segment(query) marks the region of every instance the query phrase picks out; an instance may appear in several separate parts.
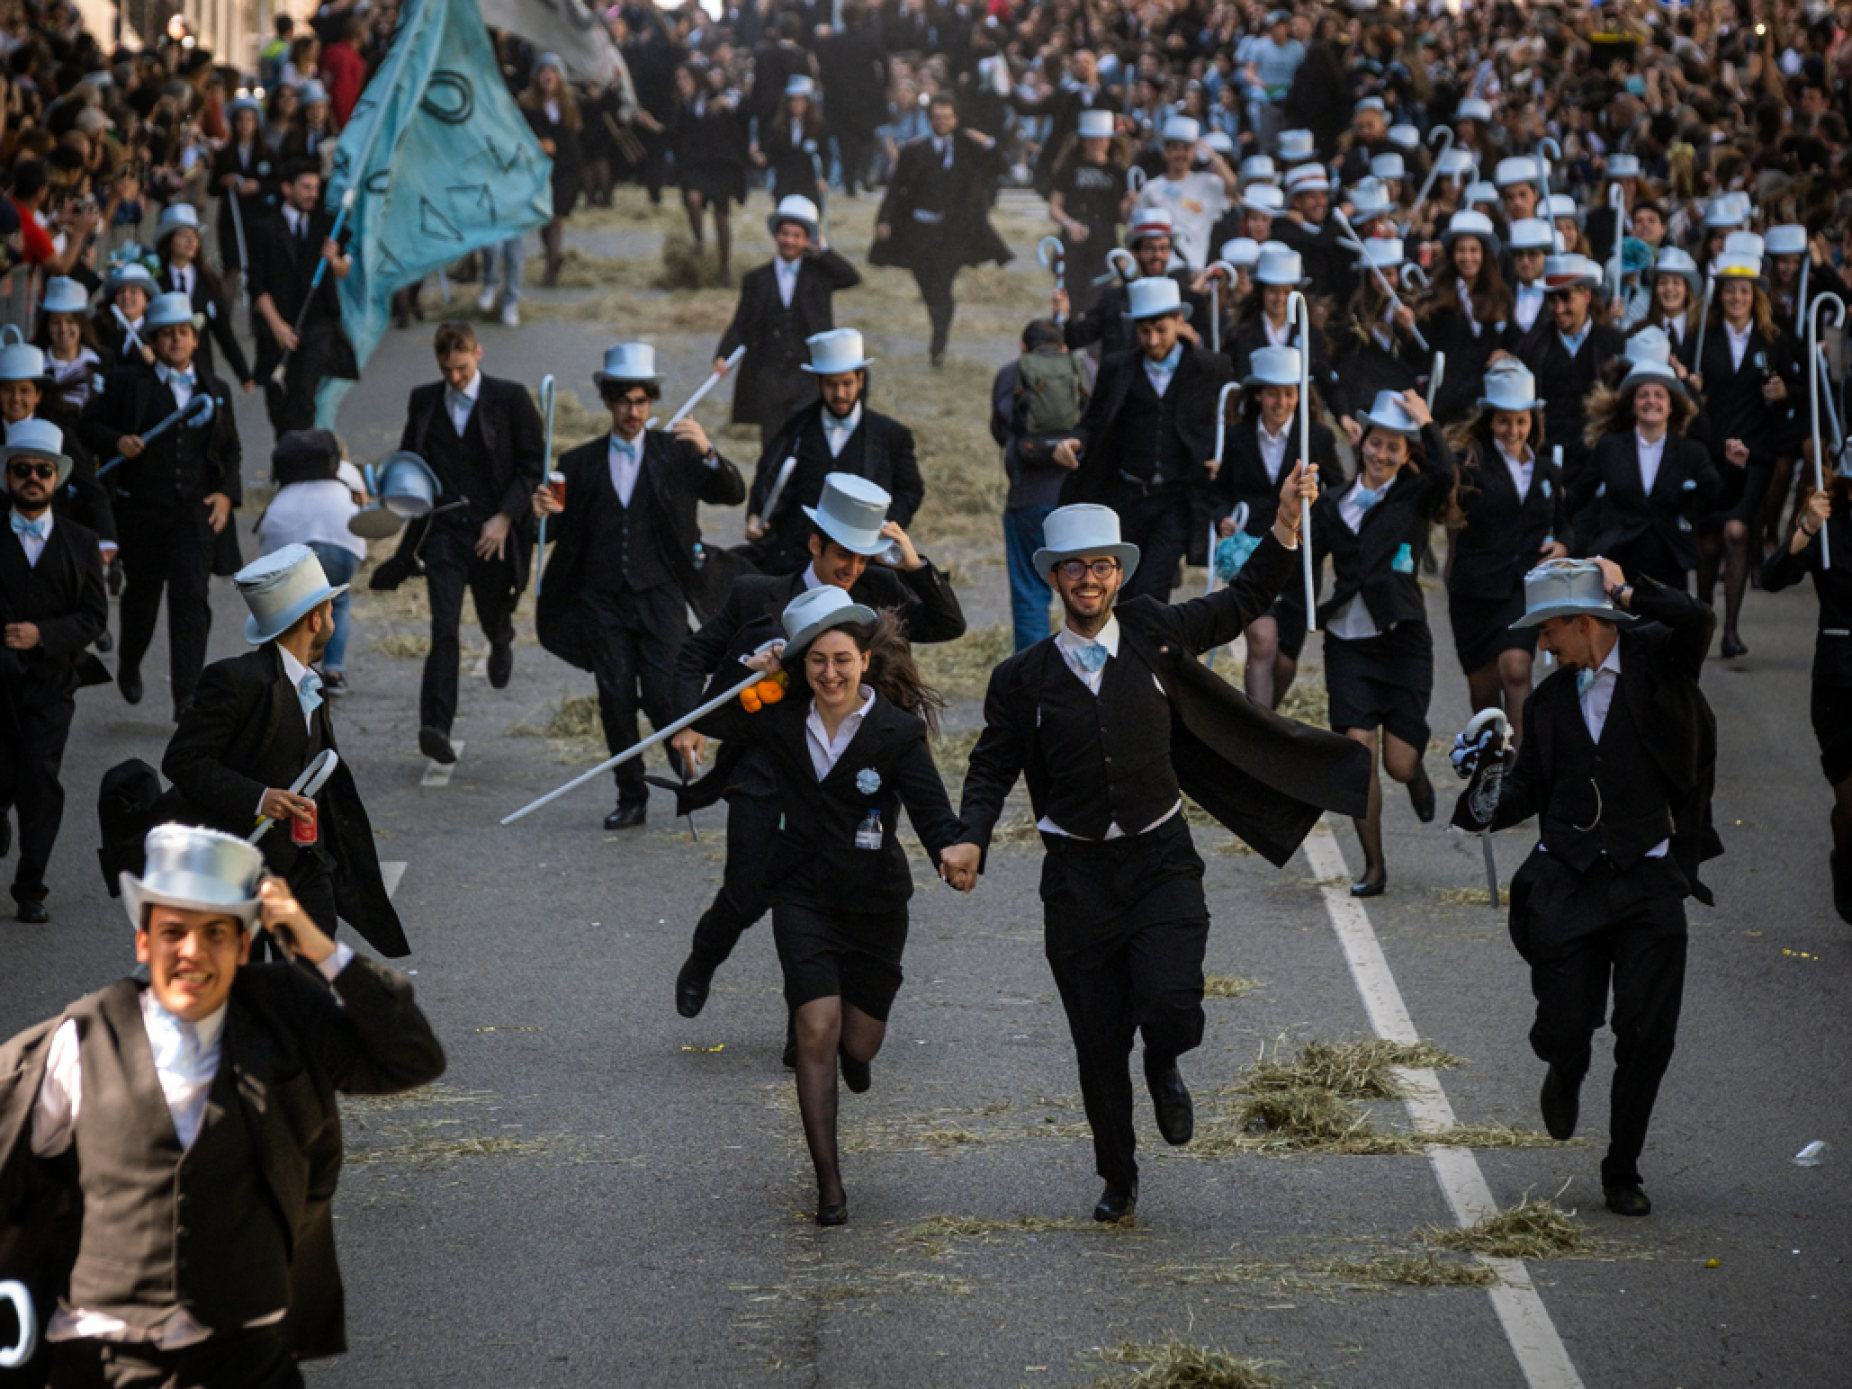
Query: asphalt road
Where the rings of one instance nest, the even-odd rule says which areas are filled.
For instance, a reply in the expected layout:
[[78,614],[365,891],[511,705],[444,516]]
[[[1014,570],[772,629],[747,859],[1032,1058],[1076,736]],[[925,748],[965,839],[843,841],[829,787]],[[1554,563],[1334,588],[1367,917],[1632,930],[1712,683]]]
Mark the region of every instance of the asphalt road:
[[[720,877],[721,812],[703,814],[696,843],[660,799],[645,831],[604,834],[610,792],[589,788],[505,830],[495,821],[592,758],[509,732],[592,684],[524,641],[510,688],[493,692],[467,650],[455,774],[434,786],[415,747],[418,664],[374,644],[418,629],[412,608],[367,600],[348,665],[355,689],[334,714],[398,883],[419,994],[450,1054],[442,1085],[410,1097],[349,1107],[349,1166],[337,1205],[352,1351],[307,1367],[314,1385],[1080,1385],[1111,1372],[1099,1348],[1181,1340],[1268,1362],[1281,1383],[1359,1387],[1523,1386],[1520,1362],[1484,1289],[1359,1286],[1330,1263],[1421,1251],[1416,1232],[1455,1221],[1427,1157],[1168,1151],[1143,1112],[1144,1190],[1136,1229],[1112,1232],[1084,1221],[1097,1193],[1065,1024],[1039,947],[1038,847],[1003,847],[974,896],[953,895],[920,864],[905,984],[869,1095],[843,1098],[848,1227],[820,1232],[788,1074],[778,1064],[783,1011],[768,926],[747,936],[698,1021],[674,1014],[671,986],[694,922]],[[1694,908],[1684,1027],[1642,1167],[1656,1214],[1627,1223],[1601,1210],[1598,1177],[1610,1049],[1603,1039],[1585,1094],[1585,1145],[1479,1150],[1476,1163],[1499,1204],[1551,1197],[1587,1225],[1592,1253],[1526,1265],[1574,1374],[1587,1386],[1831,1386],[1848,1382],[1848,953],[1827,885],[1828,804],[1805,708],[1814,606],[1809,592],[1751,596],[1744,632],[1754,654],[1704,676],[1723,731],[1716,815],[1729,853],[1708,868],[1718,906]],[[1439,1077],[1461,1123],[1539,1127],[1527,981],[1498,914],[1465,898],[1484,883],[1477,845],[1418,822],[1395,790],[1387,812],[1391,888],[1366,914],[1417,1033],[1464,1061]],[[1277,872],[1206,827],[1212,973],[1258,982],[1245,996],[1210,1001],[1207,1041],[1183,1063],[1206,1131],[1238,1132],[1225,1091],[1263,1051],[1370,1037],[1370,1016],[1306,857]],[[168,733],[162,638],[147,665],[149,699],[131,709],[109,687],[84,692],[65,771],[71,801],[53,871],[50,927],[0,922],[0,1036],[26,1026],[131,967],[129,930],[95,870],[93,794],[104,769],[131,755],[157,762]],[[407,388],[431,375],[427,336],[389,334],[341,421],[363,458],[394,445]],[[552,322],[484,333],[496,375],[583,377],[623,324]],[[1468,714],[1438,595],[1431,595],[1439,664],[1432,725],[1449,736]],[[989,623],[1007,607],[996,554],[957,555],[971,609]],[[674,371],[694,373],[712,350],[708,335],[655,335]],[[239,650],[236,594],[216,586],[213,656]],[[240,411],[253,477],[270,435],[254,404]],[[922,352],[906,324],[883,324],[888,354]],[[1803,1170],[1789,1160],[1812,1139],[1834,1145],[1823,1165]],[[953,350],[1001,361],[1010,343],[955,340]],[[1507,879],[1532,836],[1498,837]],[[1377,1130],[1408,1127],[1399,1104],[1375,1106]],[[1347,822],[1334,839],[1352,870],[1362,863]],[[1042,284],[1024,269],[1024,316]],[[1428,767],[1450,801],[1443,758]]]

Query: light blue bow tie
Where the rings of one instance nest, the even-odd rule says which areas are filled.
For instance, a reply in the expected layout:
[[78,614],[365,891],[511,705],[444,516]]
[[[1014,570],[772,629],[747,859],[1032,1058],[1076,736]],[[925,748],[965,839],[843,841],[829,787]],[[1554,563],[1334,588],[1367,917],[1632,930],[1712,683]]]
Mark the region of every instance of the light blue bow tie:
[[1088,673],[1096,673],[1102,670],[1110,654],[1106,646],[1098,642],[1091,642],[1073,652],[1075,661]]
[[10,514],[11,528],[16,535],[27,536],[40,540],[46,539],[49,529],[49,518],[43,515],[36,519],[29,520],[16,511]]
[[448,409],[453,410],[460,409],[467,414],[473,409],[473,401],[465,392],[452,388],[446,387],[446,405]]
[[1180,364],[1182,352],[1182,343],[1177,343],[1163,359],[1152,361],[1151,365],[1154,370],[1166,372],[1174,372]]
[[612,446],[616,453],[627,463],[636,462],[638,445],[614,436],[612,436]]
[[1383,493],[1359,486],[1355,494],[1354,500],[1359,509],[1366,512],[1381,501]]
[[823,420],[823,425],[827,433],[847,433],[852,430],[856,422],[853,416],[843,417],[838,417],[825,412]]
[[301,709],[306,714],[312,714],[324,701],[321,692],[323,684],[322,676],[313,671],[308,671],[298,683],[298,692]]
[[165,373],[165,380],[170,387],[183,384],[191,390],[196,388],[197,377],[193,371],[179,372],[168,369]]
[[1577,673],[1576,681],[1578,696],[1586,695],[1595,682],[1598,672],[1591,670],[1582,670]]

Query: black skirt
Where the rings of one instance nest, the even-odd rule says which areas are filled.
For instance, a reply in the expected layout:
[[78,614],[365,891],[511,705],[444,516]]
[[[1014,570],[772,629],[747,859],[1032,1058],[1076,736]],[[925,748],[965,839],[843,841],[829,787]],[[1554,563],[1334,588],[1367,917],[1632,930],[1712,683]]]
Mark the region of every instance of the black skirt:
[[1424,754],[1431,734],[1427,718],[1433,683],[1433,648],[1431,631],[1424,621],[1408,621],[1372,638],[1356,641],[1325,635],[1325,655],[1330,727],[1335,731],[1383,729]]
[[1816,681],[1811,687],[1810,716],[1820,753],[1822,771],[1829,784],[1836,786],[1852,774],[1852,689],[1840,684],[1829,684]]
[[821,998],[836,997],[884,1024],[903,980],[901,962],[908,931],[908,912],[903,908],[890,913],[866,914],[822,910],[813,904],[786,900],[773,903],[773,932],[783,975],[786,1001],[792,1011]]
[[1494,661],[1506,650],[1521,650],[1534,655],[1536,647],[1535,628],[1513,630],[1511,625],[1523,616],[1526,607],[1521,586],[1504,598],[1490,598],[1449,593],[1449,616],[1459,661],[1463,672],[1470,675]]

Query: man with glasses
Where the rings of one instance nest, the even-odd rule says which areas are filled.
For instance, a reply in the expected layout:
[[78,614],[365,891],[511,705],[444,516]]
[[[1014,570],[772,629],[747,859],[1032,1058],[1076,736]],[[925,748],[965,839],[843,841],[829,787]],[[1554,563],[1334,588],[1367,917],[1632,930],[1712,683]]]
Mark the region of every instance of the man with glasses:
[[[685,612],[701,585],[699,503],[729,507],[745,500],[746,487],[736,467],[719,454],[692,415],[667,432],[644,430],[662,388],[651,345],[627,342],[610,348],[593,381],[611,415],[611,432],[563,454],[558,466],[566,481],[563,503],[546,484],[532,491],[533,514],[552,519],[554,547],[543,578],[536,614],[537,633],[547,650],[596,677],[601,724],[612,755],[639,741],[638,708],[659,728],[676,717],[674,675],[679,650],[688,633]],[[602,823],[607,831],[644,826],[649,792],[641,757],[614,768],[618,804]]]
[[455,763],[457,755],[450,739],[457,707],[460,654],[459,631],[465,589],[473,595],[478,621],[490,644],[488,675],[492,688],[504,689],[512,676],[513,615],[531,563],[530,499],[546,473],[544,425],[525,385],[487,376],[480,370],[483,351],[471,325],[447,320],[435,333],[434,350],[444,379],[413,390],[399,448],[416,454],[428,464],[442,487],[438,508],[428,519],[408,526],[395,559],[375,573],[372,588],[393,588],[421,564],[428,581],[431,616],[431,650],[424,667],[420,699],[419,746],[424,755],[441,764]]
[[18,811],[20,854],[12,888],[20,922],[47,923],[45,871],[61,824],[64,796],[60,780],[61,760],[73,717],[77,688],[108,682],[107,672],[85,648],[103,629],[109,612],[96,533],[52,510],[52,497],[68,480],[73,464],[59,428],[44,421],[29,419],[7,425],[4,457],[11,535],[0,537],[0,856],[9,850],[12,836],[7,806]]
[[1186,793],[1276,866],[1286,863],[1324,809],[1345,814],[1367,807],[1371,760],[1360,743],[1271,715],[1202,666],[1194,657],[1234,640],[1299,574],[1300,515],[1318,491],[1317,467],[1295,464],[1283,477],[1274,523],[1232,583],[1219,593],[1172,606],[1138,599],[1115,611],[1116,600],[1141,563],[1139,546],[1121,542],[1119,517],[1107,507],[1073,504],[1050,513],[1035,564],[1061,597],[1064,628],[997,666],[986,697],[984,730],[971,755],[961,809],[965,838],[941,856],[946,867],[977,871],[1016,778],[1025,777],[1047,856],[1041,877],[1046,953],[1068,1015],[1103,1193],[1092,1214],[1101,1222],[1132,1216],[1138,1193],[1129,1056],[1136,1032],[1143,1033],[1145,1077],[1162,1135],[1172,1146],[1193,1137],[1193,1104],[1176,1062],[1203,1039],[1202,973],[1209,923],[1199,859],[1182,810]]

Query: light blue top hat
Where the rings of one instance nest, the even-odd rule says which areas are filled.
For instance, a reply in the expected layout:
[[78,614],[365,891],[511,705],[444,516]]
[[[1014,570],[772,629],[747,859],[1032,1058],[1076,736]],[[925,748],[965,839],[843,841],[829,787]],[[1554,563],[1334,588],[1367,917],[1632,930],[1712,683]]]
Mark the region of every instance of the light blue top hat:
[[1765,239],[1765,251],[1767,255],[1802,255],[1807,253],[1807,235],[1805,227],[1799,224],[1784,224],[1768,228]]
[[1625,356],[1630,365],[1649,361],[1669,366],[1671,357],[1671,343],[1668,335],[1663,328],[1654,325],[1639,329],[1628,338],[1625,345]]
[[178,291],[157,295],[149,306],[146,316],[146,325],[151,330],[186,325],[199,329],[204,321],[204,316],[194,312],[191,300],[185,292]]
[[1630,358],[1630,370],[1618,389],[1623,396],[1645,384],[1656,384],[1664,387],[1670,392],[1681,395],[1687,395],[1686,388],[1668,364],[1649,359],[1637,360]]
[[1078,138],[1084,139],[1112,138],[1115,132],[1115,122],[1114,113],[1107,110],[1089,109],[1079,113],[1077,132]]
[[564,60],[559,54],[551,52],[542,52],[535,60],[533,67],[534,74],[545,68],[551,68],[565,77],[566,67]]
[[1534,158],[1527,156],[1501,158],[1497,163],[1493,182],[1501,189],[1510,186],[1534,183],[1541,168]]
[[197,234],[201,228],[197,210],[190,204],[177,202],[169,205],[162,211],[156,231],[155,244],[159,249],[173,233],[183,228],[192,230]]
[[1272,158],[1265,155],[1255,155],[1242,159],[1239,168],[1239,181],[1244,186],[1252,183],[1275,184],[1279,178],[1278,170]]
[[1676,247],[1661,247],[1652,265],[1643,272],[1643,277],[1649,280],[1654,279],[1663,274],[1675,275],[1685,280],[1695,298],[1702,291],[1704,275],[1694,258],[1688,252]]
[[1399,123],[1391,126],[1386,134],[1389,141],[1405,151],[1412,151],[1420,147],[1421,137],[1419,129],[1414,125],[1406,123]]
[[818,376],[839,374],[864,369],[873,363],[873,359],[866,356],[863,337],[857,329],[841,328],[813,335],[806,339],[811,361],[800,365],[803,371]]
[[1241,204],[1245,209],[1277,217],[1283,213],[1285,203],[1284,194],[1280,188],[1271,183],[1251,183],[1241,190]]
[[261,850],[239,838],[206,828],[171,823],[157,826],[146,835],[144,868],[140,876],[124,870],[119,876],[122,900],[134,928],[143,928],[144,908],[159,904],[190,911],[224,913],[249,926],[260,916],[258,888],[266,868]]
[[768,229],[775,236],[780,225],[788,221],[802,227],[813,238],[817,237],[820,220],[820,212],[814,201],[801,195],[794,194],[783,197],[767,220]]
[[1298,288],[1306,284],[1300,252],[1263,244],[1252,278],[1257,284],[1276,285]]
[[1110,507],[1092,504],[1076,504],[1058,508],[1049,514],[1044,523],[1044,545],[1034,553],[1033,562],[1036,571],[1049,579],[1055,566],[1074,558],[1108,556],[1119,560],[1122,572],[1121,584],[1129,581],[1139,562],[1139,546],[1121,541],[1120,516]]
[[1302,129],[1282,131],[1278,144],[1278,155],[1281,162],[1290,165],[1315,159],[1315,142],[1311,131]]
[[644,383],[659,382],[663,379],[656,371],[653,345],[644,343],[621,343],[606,349],[602,369],[594,373],[594,382],[601,387],[608,382],[617,383]]
[[788,77],[783,94],[785,98],[800,97],[815,99],[816,85],[812,78],[804,74],[794,74]]
[[250,111],[256,115],[260,132],[264,123],[264,112],[260,102],[248,95],[240,95],[228,103],[225,108],[228,124],[233,123],[237,114],[242,111]]
[[1535,378],[1531,371],[1514,358],[1507,357],[1489,367],[1482,378],[1485,395],[1478,400],[1478,408],[1483,411],[1528,412],[1542,408],[1545,403],[1537,398]]
[[326,103],[329,99],[327,91],[320,80],[312,78],[302,82],[298,90],[298,97],[301,104],[305,106],[317,103]]
[[1441,152],[1436,162],[1439,177],[1459,179],[1471,176],[1477,169],[1476,161],[1471,151],[1458,147],[1451,147]]
[[1368,111],[1373,111],[1386,114],[1385,102],[1379,97],[1367,97],[1356,102],[1353,108],[1353,115]]
[[889,543],[881,534],[892,499],[887,491],[859,475],[836,472],[827,474],[816,507],[806,506],[801,509],[825,535],[852,553],[871,557],[884,551]]
[[1351,206],[1351,218],[1354,223],[1389,215],[1395,208],[1380,180],[1373,176],[1361,181],[1349,189],[1346,194]]
[[1512,223],[1509,229],[1507,244],[1511,250],[1541,250],[1552,254],[1557,248],[1556,232],[1549,222],[1542,218],[1526,218]]
[[1148,205],[1134,210],[1128,225],[1125,240],[1128,248],[1135,248],[1144,239],[1157,236],[1170,237],[1174,232],[1174,218],[1170,208],[1154,205]]
[[1469,208],[1483,205],[1498,206],[1501,201],[1498,188],[1489,181],[1477,180],[1467,184],[1462,193],[1461,201]]
[[1237,268],[1252,267],[1257,263],[1261,254],[1261,245],[1251,238],[1237,237],[1224,242],[1220,250],[1220,259]]
[[1172,116],[1163,123],[1160,140],[1164,143],[1185,143],[1193,145],[1201,138],[1201,127],[1199,122],[1193,118],[1181,116]]
[[1364,254],[1357,263],[1360,270],[1367,274],[1370,266],[1383,271],[1400,267],[1406,263],[1403,243],[1400,238],[1371,237],[1363,241]]
[[346,592],[349,585],[330,586],[317,555],[304,544],[289,544],[254,561],[234,574],[234,583],[250,612],[242,632],[247,643],[256,646],[274,640],[300,619],[326,601]]
[[1548,216],[1553,220],[1573,220],[1579,228],[1585,220],[1585,210],[1569,194],[1551,194],[1548,204]]
[[68,481],[73,467],[72,460],[64,451],[62,430],[43,419],[29,418],[6,426],[5,445],[0,447],[0,467],[15,457],[27,457],[52,462],[58,467],[56,486],[61,487]]
[[1550,619],[1587,615],[1615,623],[1633,622],[1634,615],[1616,608],[1607,593],[1605,577],[1599,565],[1589,560],[1556,559],[1547,561],[1531,569],[1524,578],[1526,612],[1513,626],[1514,630],[1535,627]]
[[877,614],[871,609],[854,601],[846,590],[827,583],[800,593],[787,604],[781,615],[781,624],[786,634],[786,643],[780,659],[786,667],[794,667],[814,640],[828,630],[845,625],[870,625],[877,621]]
[[1746,231],[1732,231],[1726,236],[1724,251],[1725,257],[1739,257],[1761,261],[1766,253],[1766,244],[1764,238],[1757,233]]
[[1373,156],[1370,161],[1370,173],[1373,178],[1388,180],[1401,180],[1407,177],[1405,164],[1401,152],[1389,152]]
[[1453,242],[1461,236],[1473,236],[1483,243],[1489,256],[1497,257],[1500,253],[1500,245],[1492,220],[1485,214],[1470,209],[1453,213],[1441,238],[1444,247],[1450,248]]
[[1606,175],[1611,181],[1626,178],[1638,178],[1641,174],[1641,165],[1637,156],[1626,153],[1618,153],[1609,155],[1606,166]]
[[135,260],[129,260],[112,268],[105,283],[105,293],[112,298],[125,287],[140,287],[151,299],[158,293],[158,285],[146,266]]
[[37,347],[21,342],[10,342],[0,347],[0,382],[17,382],[24,381],[45,382],[48,375],[43,351]]
[[89,294],[78,281],[69,277],[60,276],[50,279],[46,284],[41,309],[46,313],[87,313],[89,306]]
[[1133,281],[1127,288],[1128,300],[1127,316],[1135,321],[1177,313],[1185,322],[1190,318],[1193,306],[1182,301],[1180,287],[1176,281],[1168,276],[1146,277]]
[[1724,194],[1712,199],[1706,208],[1704,222],[1707,229],[1713,230],[1736,228],[1749,221],[1751,209],[1747,194],[1734,192]]
[[1390,390],[1383,390],[1378,393],[1370,410],[1359,412],[1357,417],[1367,429],[1374,428],[1401,435],[1412,440],[1420,437],[1421,427],[1409,413],[1400,393]]
[[401,519],[414,520],[427,516],[434,510],[443,489],[434,471],[415,453],[403,450],[393,452],[382,459],[376,470],[378,495],[386,508]]
[[1267,386],[1299,386],[1302,378],[1302,364],[1300,354],[1296,347],[1269,347],[1256,350],[1250,357],[1250,373],[1242,383],[1245,389],[1254,389]]
[[1489,102],[1481,98],[1470,97],[1461,100],[1456,107],[1456,120],[1474,120],[1488,125],[1493,119],[1493,112]]

